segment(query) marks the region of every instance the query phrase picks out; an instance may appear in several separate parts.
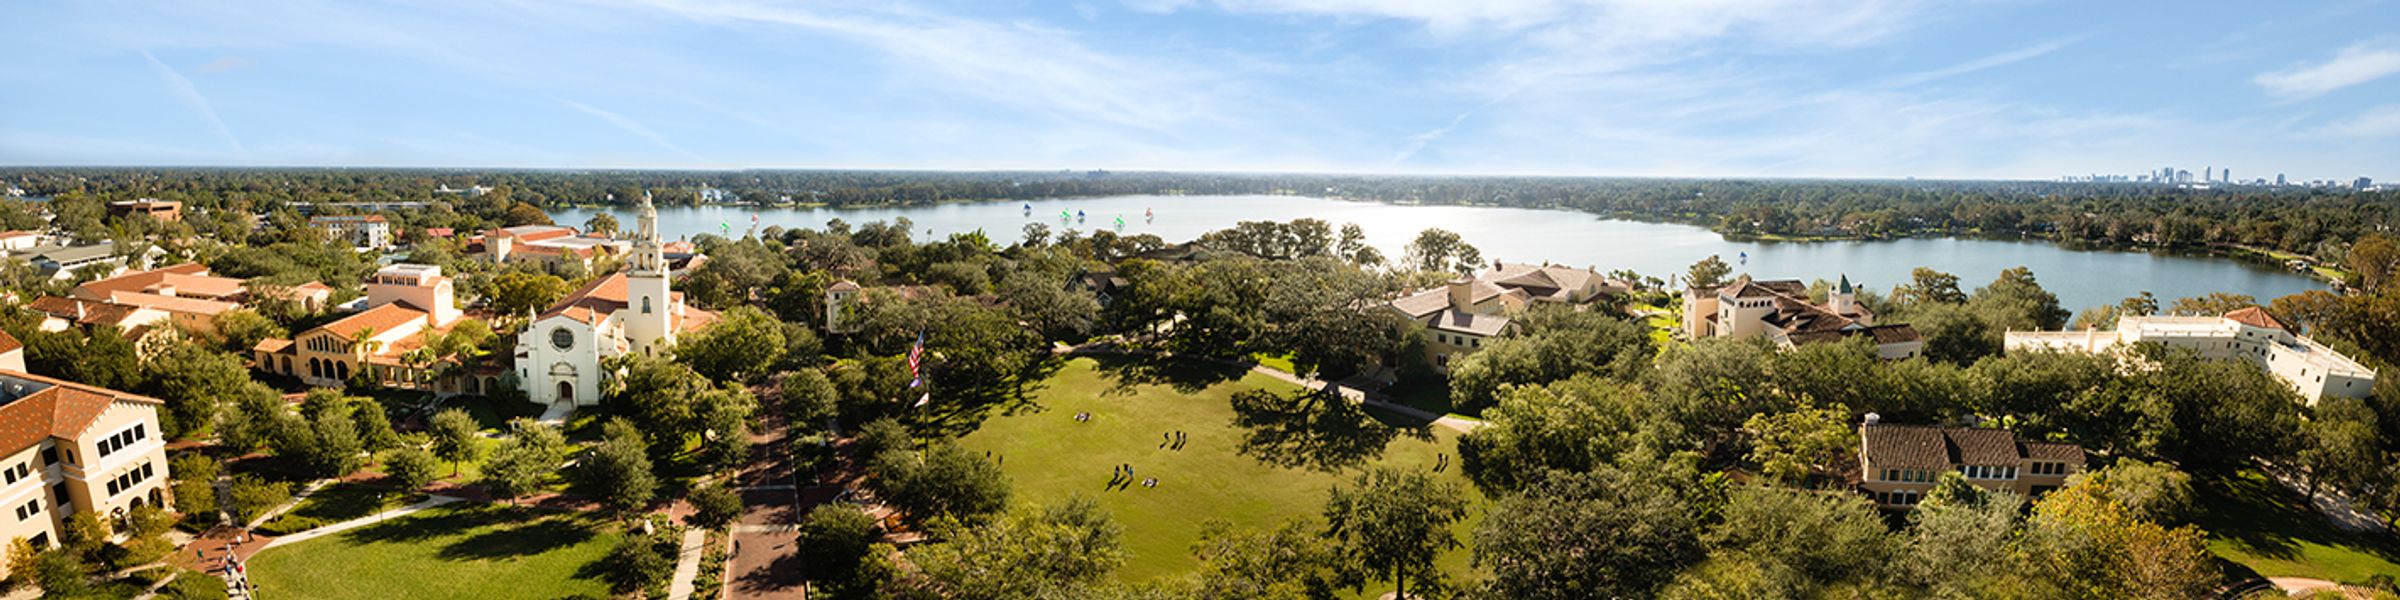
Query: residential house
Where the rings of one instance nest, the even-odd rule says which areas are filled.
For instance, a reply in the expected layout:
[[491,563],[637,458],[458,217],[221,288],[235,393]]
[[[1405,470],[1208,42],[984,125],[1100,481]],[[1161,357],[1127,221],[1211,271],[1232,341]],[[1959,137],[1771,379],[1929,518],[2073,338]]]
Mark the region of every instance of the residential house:
[[2033,499],[2064,486],[2067,478],[2085,470],[2085,451],[2075,444],[2022,440],[2009,430],[1980,428],[1951,428],[1880,423],[1879,417],[1870,412],[1860,426],[1861,447],[1856,489],[1872,498],[1880,508],[1906,510],[1921,502],[1944,472],[1957,471],[1970,483],[1986,489],[2008,491]]
[[2259,367],[2286,383],[2312,405],[2325,396],[2365,398],[2372,393],[2376,372],[2332,349],[2305,336],[2297,335],[2260,307],[2252,306],[2213,317],[2191,316],[2122,316],[2113,331],[2008,331],[2004,336],[2004,348],[2010,352],[2032,351],[2107,352],[2145,342],[2194,351],[2206,359],[2243,360]]
[[310,226],[324,230],[329,239],[345,241],[355,247],[381,250],[391,248],[393,240],[391,225],[382,215],[328,215],[310,217]]
[[429,390],[442,394],[466,392],[481,388],[474,383],[434,377],[451,357],[433,356],[424,351],[429,336],[445,335],[464,316],[455,303],[454,283],[435,265],[397,264],[384,267],[366,279],[364,310],[302,332],[289,339],[264,339],[253,348],[255,367],[260,371],[294,377],[311,386],[342,387],[360,374],[382,385]]
[[1883,359],[1904,359],[1922,354],[1923,338],[1907,324],[1876,325],[1874,312],[1856,300],[1855,288],[1844,275],[1828,295],[1828,301],[1820,305],[1810,300],[1807,285],[1797,280],[1755,280],[1745,274],[1729,284],[1712,288],[1690,287],[1685,292],[1682,326],[1688,338],[1723,337],[1746,339],[1763,337],[1786,349],[1805,344],[1837,342],[1854,337],[1869,339]]
[[[157,411],[164,403],[156,399],[27,373],[20,369],[0,366],[0,510],[9,510],[10,517],[0,517],[0,539],[26,539],[38,550],[58,546],[67,517],[88,511],[107,519],[144,505],[170,508],[168,463]],[[0,347],[15,344],[0,333]],[[17,557],[7,557],[0,564],[14,563]]]
[[28,230],[18,230],[0,232],[0,253],[7,253],[32,249],[40,246],[43,238],[39,232]]
[[1392,300],[1386,307],[1427,326],[1427,360],[1439,371],[1446,373],[1456,357],[1478,350],[1490,338],[1501,334],[1511,325],[1509,317],[1540,303],[1576,307],[1631,290],[1631,283],[1606,279],[1593,268],[1579,269],[1555,265],[1510,264],[1495,262],[1493,268],[1473,279],[1457,278],[1440,288],[1425,290]]

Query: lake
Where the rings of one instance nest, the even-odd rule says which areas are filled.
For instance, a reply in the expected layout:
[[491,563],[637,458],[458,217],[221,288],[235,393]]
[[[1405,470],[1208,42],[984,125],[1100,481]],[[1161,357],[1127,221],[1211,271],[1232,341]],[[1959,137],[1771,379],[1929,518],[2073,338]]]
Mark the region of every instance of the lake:
[[[1306,217],[1362,225],[1369,241],[1395,259],[1420,230],[1436,227],[1458,232],[1489,260],[1627,269],[1664,279],[1713,254],[1759,279],[1835,280],[1846,273],[1854,283],[1883,292],[1907,280],[1912,269],[1924,266],[1958,275],[1967,291],[1992,281],[2003,269],[2026,265],[2071,311],[2113,302],[2147,290],[2164,301],[2220,291],[2250,294],[2262,300],[2327,286],[2314,278],[2264,265],[2217,257],[2116,250],[2073,250],[2042,241],[1917,238],[1885,241],[1735,242],[1702,227],[1606,219],[1575,211],[1489,207],[1397,205],[1287,196],[1143,196],[1034,201],[1030,219],[1018,202],[951,203],[932,206],[849,209],[760,209],[714,206],[661,208],[661,234],[671,239],[730,230],[737,235],[747,231],[755,214],[759,226],[820,228],[835,217],[854,224],[907,216],[920,237],[928,230],[939,236],[980,229],[1000,244],[1020,239],[1023,225],[1041,221],[1056,230],[1110,228],[1122,216],[1121,234],[1155,233],[1172,244],[1246,220],[1286,221]],[[594,213],[590,208],[553,211],[558,223],[578,227]],[[1084,222],[1061,224],[1060,211],[1083,211]],[[631,211],[614,210],[624,230],[635,227]],[[1144,210],[1155,210],[1156,218],[1145,223]]]

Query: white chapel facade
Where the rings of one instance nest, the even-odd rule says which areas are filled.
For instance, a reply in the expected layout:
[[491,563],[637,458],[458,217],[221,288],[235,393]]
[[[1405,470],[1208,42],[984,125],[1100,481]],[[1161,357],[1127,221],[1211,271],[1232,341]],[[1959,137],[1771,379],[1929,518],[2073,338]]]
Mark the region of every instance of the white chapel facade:
[[685,307],[682,295],[671,290],[672,269],[666,260],[656,224],[658,215],[646,193],[639,208],[638,227],[625,271],[602,277],[576,290],[533,319],[520,334],[513,358],[519,385],[533,403],[590,406],[599,403],[604,375],[603,360],[625,354],[660,357],[668,356],[679,335],[702,328],[716,319],[714,312]]

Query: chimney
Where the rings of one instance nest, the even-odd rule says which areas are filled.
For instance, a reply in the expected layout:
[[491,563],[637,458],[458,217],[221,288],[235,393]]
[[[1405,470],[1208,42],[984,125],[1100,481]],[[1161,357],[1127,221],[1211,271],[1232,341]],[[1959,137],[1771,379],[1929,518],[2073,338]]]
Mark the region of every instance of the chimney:
[[1463,310],[1472,305],[1472,295],[1471,280],[1462,277],[1453,279],[1447,284],[1447,292],[1451,308]]

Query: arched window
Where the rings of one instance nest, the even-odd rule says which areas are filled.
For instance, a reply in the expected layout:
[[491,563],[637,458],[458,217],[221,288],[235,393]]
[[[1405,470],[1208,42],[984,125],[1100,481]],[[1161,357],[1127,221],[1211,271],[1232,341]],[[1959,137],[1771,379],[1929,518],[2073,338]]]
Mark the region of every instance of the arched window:
[[321,378],[324,376],[322,368],[322,364],[319,359],[314,358],[310,358],[308,363],[309,365],[310,376]]
[[642,307],[641,312],[644,314],[648,314],[652,313],[652,301],[651,297],[645,296],[642,299]]
[[347,381],[350,377],[350,369],[346,363],[336,362],[336,367],[337,379]]

